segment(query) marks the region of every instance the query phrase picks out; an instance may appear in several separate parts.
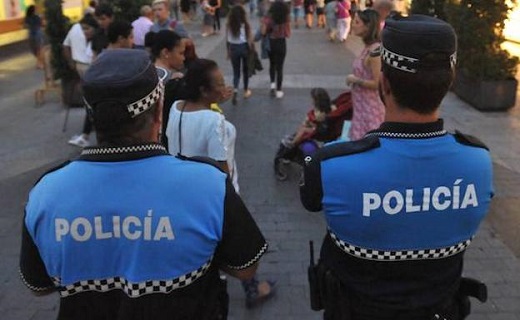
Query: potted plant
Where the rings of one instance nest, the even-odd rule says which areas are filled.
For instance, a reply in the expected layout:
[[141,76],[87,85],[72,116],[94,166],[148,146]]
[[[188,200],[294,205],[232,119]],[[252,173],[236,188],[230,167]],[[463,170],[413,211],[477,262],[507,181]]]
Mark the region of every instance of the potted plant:
[[495,111],[506,110],[515,105],[516,93],[518,83],[515,77],[517,69],[518,58],[512,56],[500,46],[505,40],[503,32],[508,14],[516,0],[448,0],[445,7],[445,13],[448,21],[454,28],[458,36],[457,74],[453,87],[454,92],[460,97],[478,109],[484,111]]

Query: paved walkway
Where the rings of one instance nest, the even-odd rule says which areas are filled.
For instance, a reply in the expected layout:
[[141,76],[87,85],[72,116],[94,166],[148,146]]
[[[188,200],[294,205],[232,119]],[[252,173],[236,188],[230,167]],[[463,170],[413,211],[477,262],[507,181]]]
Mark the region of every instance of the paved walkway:
[[[223,105],[227,118],[235,124],[238,130],[237,159],[242,196],[270,243],[270,250],[262,261],[259,271],[262,278],[276,278],[281,286],[273,300],[254,310],[244,309],[244,297],[237,280],[230,280],[231,310],[229,319],[320,319],[321,315],[309,310],[306,268],[308,261],[308,240],[314,240],[318,249],[326,227],[321,215],[306,212],[300,204],[297,185],[298,169],[294,167],[289,181],[279,183],[272,174],[272,160],[280,138],[293,130],[302,119],[310,105],[309,88],[323,85],[333,97],[341,92],[346,74],[350,72],[352,60],[360,47],[359,41],[350,38],[345,45],[327,43],[323,31],[298,29],[289,42],[284,85],[285,97],[281,100],[271,99],[268,94],[267,61],[263,60],[265,70],[252,79],[253,96],[247,100],[240,99],[237,106]],[[0,132],[0,203],[3,209],[0,214],[0,319],[13,320],[36,320],[51,319],[56,316],[58,296],[54,295],[41,298],[33,297],[19,280],[17,272],[20,223],[27,192],[40,174],[55,163],[77,154],[78,150],[65,144],[69,137],[81,129],[84,112],[78,109],[71,110],[67,132],[62,132],[61,127],[65,112],[55,97],[50,96],[45,106],[33,108],[33,93],[42,79],[39,71],[34,70],[32,58],[27,53],[0,62]],[[485,281],[489,288],[489,302],[482,305],[475,301],[474,312],[469,319],[520,320],[520,240],[518,235],[520,230],[520,154],[520,106],[507,113],[490,114],[477,112],[450,93],[443,102],[442,113],[448,128],[477,135],[490,146],[495,162],[496,196],[490,213],[466,255],[465,274]],[[223,34],[202,39],[193,25],[188,25],[194,36],[199,55],[216,60],[230,80],[231,67],[225,56]]]

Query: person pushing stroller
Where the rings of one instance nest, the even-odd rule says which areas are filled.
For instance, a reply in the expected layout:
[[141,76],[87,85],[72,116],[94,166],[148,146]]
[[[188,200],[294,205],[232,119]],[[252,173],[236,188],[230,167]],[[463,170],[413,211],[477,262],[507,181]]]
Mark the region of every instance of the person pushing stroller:
[[[343,93],[332,102],[327,91],[322,88],[313,88],[310,93],[312,101],[312,109],[308,111],[305,119],[294,133],[283,138],[274,159],[274,169],[277,180],[283,181],[287,179],[286,168],[282,165],[294,162],[301,165],[305,156],[312,154],[325,143],[337,139],[341,133],[343,123],[349,116],[349,112],[351,109],[350,92]],[[341,101],[341,104],[337,103]]]

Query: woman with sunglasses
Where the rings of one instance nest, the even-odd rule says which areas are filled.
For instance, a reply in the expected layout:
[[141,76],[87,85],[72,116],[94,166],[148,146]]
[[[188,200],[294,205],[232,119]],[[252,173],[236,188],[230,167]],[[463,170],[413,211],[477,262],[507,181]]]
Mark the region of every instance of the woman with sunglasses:
[[360,55],[356,57],[353,63],[353,74],[349,74],[346,79],[346,83],[351,86],[353,109],[353,116],[349,136],[351,140],[359,140],[369,131],[378,128],[384,119],[385,111],[385,107],[378,94],[378,87],[381,67],[380,52],[380,38],[379,15],[375,10],[369,9],[362,11],[357,11],[352,24],[352,30],[355,35],[361,37],[365,45]]

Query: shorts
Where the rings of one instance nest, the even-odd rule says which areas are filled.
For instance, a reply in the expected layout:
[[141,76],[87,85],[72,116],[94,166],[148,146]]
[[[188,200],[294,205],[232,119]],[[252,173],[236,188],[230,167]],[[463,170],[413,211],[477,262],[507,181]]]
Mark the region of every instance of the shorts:
[[37,55],[41,49],[41,48],[44,44],[44,37],[43,32],[40,31],[35,34],[30,36],[29,37],[29,44],[31,51],[34,54],[32,55]]
[[303,7],[299,6],[300,7],[293,7],[293,16],[295,19],[298,18],[302,18],[303,16]]
[[324,8],[316,8],[316,14],[319,15],[323,15],[324,13]]

